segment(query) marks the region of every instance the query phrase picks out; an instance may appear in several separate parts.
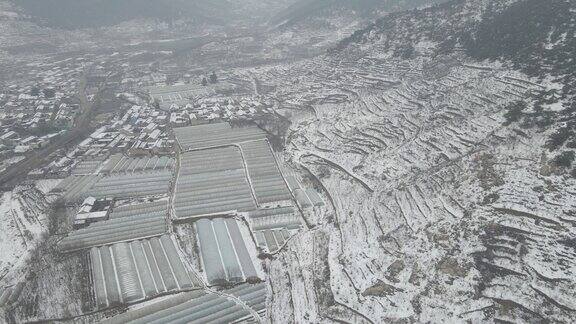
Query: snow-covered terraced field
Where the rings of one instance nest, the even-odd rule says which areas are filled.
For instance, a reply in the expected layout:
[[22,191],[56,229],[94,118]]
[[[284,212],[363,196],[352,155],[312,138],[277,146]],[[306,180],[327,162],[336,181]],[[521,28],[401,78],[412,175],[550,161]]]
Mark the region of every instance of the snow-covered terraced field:
[[0,286],[4,287],[13,285],[11,281],[20,277],[19,267],[24,266],[29,252],[34,249],[42,236],[48,229],[48,215],[51,205],[57,199],[56,195],[49,194],[50,190],[58,184],[61,180],[43,180],[31,185],[22,185],[11,192],[3,193],[0,197],[0,214],[7,217],[0,218],[2,230],[0,234],[0,241],[2,244],[2,249],[0,261]]
[[[573,269],[572,226],[576,202],[574,181],[568,178],[542,176],[545,134],[529,133],[503,126],[505,106],[546,87],[531,79],[498,65],[470,64],[457,57],[440,61],[382,59],[366,56],[353,61],[346,57],[319,59],[283,66],[260,68],[258,77],[263,83],[274,84],[280,75],[287,74],[297,81],[276,89],[275,95],[285,101],[294,118],[287,136],[286,156],[288,160],[311,172],[324,189],[323,194],[330,203],[329,210],[313,230],[301,233],[269,267],[272,290],[286,292],[276,294],[272,306],[271,319],[288,318],[297,322],[327,319],[375,323],[403,319],[420,321],[467,320],[535,318],[563,321],[573,315],[576,300],[566,293],[576,282],[566,275]],[[321,264],[309,258],[321,258]]]

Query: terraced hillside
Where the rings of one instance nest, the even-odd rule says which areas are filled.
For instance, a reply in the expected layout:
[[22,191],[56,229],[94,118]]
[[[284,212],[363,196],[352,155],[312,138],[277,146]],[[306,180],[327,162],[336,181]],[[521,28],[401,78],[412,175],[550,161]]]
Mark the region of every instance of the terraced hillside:
[[[571,322],[575,315],[576,301],[572,296],[574,257],[576,185],[570,161],[572,96],[548,96],[551,90],[563,87],[563,79],[516,69],[518,65],[502,56],[499,62],[478,61],[461,50],[441,51],[442,40],[433,38],[449,27],[450,33],[477,28],[474,21],[484,14],[507,15],[526,4],[508,7],[512,1],[457,1],[425,11],[399,14],[388,23],[399,30],[373,29],[358,34],[330,55],[290,65],[256,69],[262,84],[278,87],[274,95],[281,100],[280,106],[294,116],[286,147],[287,158],[308,173],[329,199],[332,210],[313,219],[313,230],[303,233],[269,264],[272,291],[275,291],[271,320],[289,319],[297,322],[326,320],[363,322],[412,321],[538,321]],[[426,22],[417,19],[441,12],[438,29],[426,29]],[[402,49],[406,30],[413,33],[409,56],[395,50]],[[422,28],[408,29],[400,23],[410,22]],[[283,76],[282,86],[276,81]]]
[[311,55],[315,53],[323,53],[337,43],[359,29],[363,28],[371,22],[386,13],[403,11],[421,7],[427,7],[444,2],[448,0],[298,0],[289,2],[290,6],[278,11],[268,19],[268,24],[271,28],[271,32],[266,40],[267,44],[275,49],[292,48],[295,53]]

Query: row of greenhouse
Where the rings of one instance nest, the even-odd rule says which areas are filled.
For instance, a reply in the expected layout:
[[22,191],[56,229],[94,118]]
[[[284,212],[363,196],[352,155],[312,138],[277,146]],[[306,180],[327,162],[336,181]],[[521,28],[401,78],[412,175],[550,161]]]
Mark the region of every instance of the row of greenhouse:
[[90,252],[90,261],[92,270],[93,282],[97,305],[101,308],[138,301],[171,291],[178,291],[201,287],[199,280],[192,274],[187,271],[179,256],[171,237],[167,235],[146,239],[123,242],[92,248]]
[[257,280],[258,275],[239,228],[237,221],[232,218],[219,218],[211,219],[203,218],[194,223],[200,249],[200,255],[205,273],[209,284],[213,285],[218,284],[238,283],[248,280]]
[[174,158],[167,156],[160,156],[156,155],[152,156],[136,157],[129,157],[122,154],[116,154],[111,156],[109,160],[105,163],[100,172],[105,174],[112,173],[132,173],[145,170],[156,170],[171,169],[174,164]]
[[168,205],[169,201],[166,199],[163,199],[151,202],[130,204],[122,205],[114,208],[114,210],[110,213],[109,217],[110,219],[126,217],[144,215],[151,213],[162,215],[167,215],[168,211]]
[[98,170],[104,159],[103,157],[94,157],[89,159],[88,159],[78,162],[71,171],[71,174],[76,175],[82,175],[95,174]]
[[175,131],[176,138],[181,148],[185,151],[201,149],[219,147],[244,142],[266,138],[266,133],[257,127],[232,127],[227,123],[215,123],[195,126],[176,128]]
[[[56,190],[62,192],[69,209],[78,208],[87,215],[102,215],[73,230],[59,242],[58,247],[64,253],[86,253],[89,264],[92,291],[98,310],[117,306],[133,308],[106,321],[111,323],[226,323],[249,319],[257,321],[266,312],[267,285],[262,263],[258,257],[260,253],[275,253],[288,243],[292,237],[305,227],[302,215],[303,210],[311,210],[324,204],[318,192],[303,187],[295,176],[286,177],[263,131],[256,127],[233,128],[227,123],[177,128],[173,131],[181,150],[176,159],[168,156],[129,157],[119,154],[112,156],[98,165],[86,163],[86,170],[97,170],[92,173],[73,175],[62,181]],[[144,302],[140,308],[130,305]]]
[[177,218],[181,219],[244,210],[251,210],[257,207],[255,202],[242,160],[240,151],[233,146],[207,150],[187,152],[181,155],[181,163],[176,186],[176,192],[174,206]]
[[285,181],[280,172],[270,146],[266,140],[259,140],[242,143],[240,145],[252,186],[259,206],[264,206],[268,204],[276,204],[280,202],[292,200]]
[[258,246],[269,253],[274,252],[281,248],[287,240],[302,228],[302,222],[297,210],[293,207],[282,207],[253,211],[247,214]]
[[290,175],[285,177],[288,184],[290,190],[294,196],[299,206],[304,209],[309,208],[317,207],[321,207],[325,205],[325,203],[316,190],[310,188],[306,189],[302,188],[299,182],[294,176]]
[[64,252],[68,252],[86,249],[91,247],[149,237],[160,235],[167,231],[166,214],[161,212],[147,212],[132,216],[117,217],[97,222],[87,227],[70,232],[66,237],[59,242],[59,249]]
[[[144,307],[129,311],[104,322],[108,324],[149,324],[182,323],[198,324],[211,323],[234,323],[252,317],[251,312],[234,301],[213,293],[198,290],[191,292],[183,293],[168,299],[165,299],[147,307]],[[242,284],[228,290],[224,290],[223,293],[234,296],[260,315],[265,312],[266,304],[266,284]]]
[[64,179],[55,190],[64,192],[63,199],[70,204],[78,203],[89,197],[93,197],[97,199],[104,198],[114,198],[116,199],[165,195],[169,190],[173,174],[171,170],[165,169],[160,170],[152,170],[144,171],[128,174],[121,173],[106,175],[101,174],[78,176],[74,175]]

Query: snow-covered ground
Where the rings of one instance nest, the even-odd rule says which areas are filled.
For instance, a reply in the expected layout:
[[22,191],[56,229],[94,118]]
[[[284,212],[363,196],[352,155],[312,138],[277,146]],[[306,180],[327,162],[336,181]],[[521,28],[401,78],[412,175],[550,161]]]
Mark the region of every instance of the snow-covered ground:
[[546,318],[561,322],[571,318],[575,299],[567,293],[576,282],[569,275],[574,266],[572,245],[576,182],[568,176],[549,176],[542,170],[550,168],[544,144],[549,132],[537,133],[503,126],[506,105],[526,97],[527,93],[547,87],[499,64],[477,64],[458,57],[442,60],[400,60],[367,56],[354,60],[317,59],[286,66],[269,67],[255,71],[264,84],[276,84],[279,76],[285,74],[282,87],[278,86],[276,96],[301,111],[291,110],[293,124],[289,130],[286,154],[290,161],[310,171],[320,181],[332,209],[318,220],[318,226],[301,234],[288,245],[288,249],[268,264],[270,287],[273,294],[269,318],[275,322],[286,318],[296,322],[316,322],[326,320],[380,323],[401,320],[436,322],[499,319],[512,322],[519,319]]
[[24,273],[20,271],[26,262],[30,252],[34,250],[48,229],[48,215],[50,204],[57,198],[47,193],[61,180],[41,180],[31,185],[22,185],[10,192],[4,192],[0,198],[0,229],[0,247],[0,287],[12,285],[18,281]]

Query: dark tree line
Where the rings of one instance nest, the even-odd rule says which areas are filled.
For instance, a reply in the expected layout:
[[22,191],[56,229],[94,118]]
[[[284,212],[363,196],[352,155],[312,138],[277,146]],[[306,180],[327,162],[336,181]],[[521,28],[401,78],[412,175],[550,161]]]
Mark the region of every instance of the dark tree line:
[[215,72],[212,72],[210,76],[207,79],[204,75],[202,78],[201,83],[203,86],[207,86],[209,82],[211,84],[215,84],[218,82],[218,78]]

